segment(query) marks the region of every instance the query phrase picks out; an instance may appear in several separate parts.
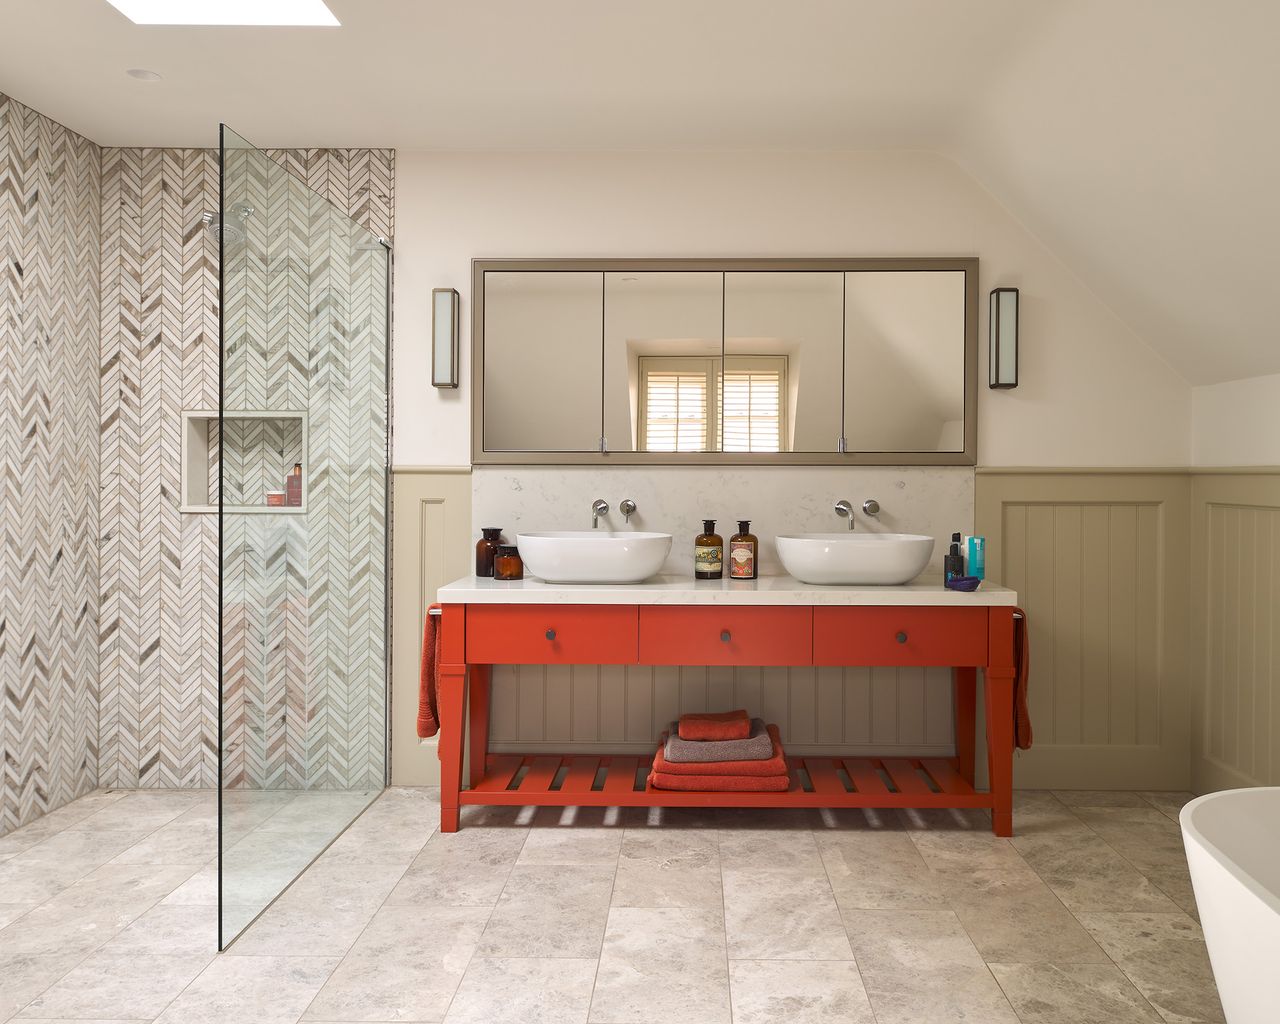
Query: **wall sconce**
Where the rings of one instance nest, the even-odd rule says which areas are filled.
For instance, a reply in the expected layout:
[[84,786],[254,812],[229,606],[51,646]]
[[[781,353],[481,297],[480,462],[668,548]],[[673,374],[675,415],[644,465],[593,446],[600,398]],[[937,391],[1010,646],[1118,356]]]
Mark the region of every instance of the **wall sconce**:
[[458,388],[459,341],[459,320],[460,298],[457,290],[449,288],[438,288],[432,290],[432,365],[431,384],[437,388]]
[[990,293],[989,322],[989,387],[993,389],[1008,389],[1018,387],[1018,321],[1019,291],[1015,288],[995,288]]

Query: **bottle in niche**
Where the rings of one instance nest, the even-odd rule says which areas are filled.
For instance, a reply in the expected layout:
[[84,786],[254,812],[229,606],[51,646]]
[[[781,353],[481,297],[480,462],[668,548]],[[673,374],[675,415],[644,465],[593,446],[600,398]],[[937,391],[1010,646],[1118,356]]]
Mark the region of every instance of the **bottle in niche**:
[[286,478],[286,505],[290,507],[302,507],[302,463],[295,463],[292,470]]
[[715,531],[715,520],[709,519],[703,521],[703,533],[695,538],[695,578],[705,580],[718,580],[723,578],[723,539]]
[[758,538],[750,532],[750,520],[740,520],[738,524],[738,533],[730,538],[730,578],[735,579],[758,579]]
[[476,543],[476,560],[475,575],[479,577],[492,578],[495,572],[494,565],[500,538],[501,528],[482,528],[482,539]]

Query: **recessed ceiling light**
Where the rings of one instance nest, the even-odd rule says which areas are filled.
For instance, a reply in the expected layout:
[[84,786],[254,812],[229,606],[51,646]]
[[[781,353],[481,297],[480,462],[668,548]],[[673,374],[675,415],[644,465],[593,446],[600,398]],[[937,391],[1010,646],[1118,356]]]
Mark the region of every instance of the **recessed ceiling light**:
[[160,81],[162,77],[159,73],[147,69],[139,68],[127,69],[126,74],[131,77],[138,80],[148,82]]
[[322,0],[107,0],[110,4],[137,25],[220,25],[243,26],[340,26],[339,22]]

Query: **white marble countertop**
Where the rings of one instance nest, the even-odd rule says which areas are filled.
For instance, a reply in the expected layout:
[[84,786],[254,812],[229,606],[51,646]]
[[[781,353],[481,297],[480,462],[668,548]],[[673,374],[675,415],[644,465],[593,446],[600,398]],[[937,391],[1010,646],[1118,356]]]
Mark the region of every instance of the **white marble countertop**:
[[442,603],[665,605],[715,605],[1012,606],[1016,604],[1017,593],[1005,587],[985,582],[972,594],[944,589],[940,579],[918,581],[898,586],[821,586],[802,583],[789,576],[768,576],[752,581],[733,580],[697,581],[687,577],[663,575],[637,584],[551,584],[532,577],[519,581],[497,581],[491,578],[465,577],[439,588],[437,600]]

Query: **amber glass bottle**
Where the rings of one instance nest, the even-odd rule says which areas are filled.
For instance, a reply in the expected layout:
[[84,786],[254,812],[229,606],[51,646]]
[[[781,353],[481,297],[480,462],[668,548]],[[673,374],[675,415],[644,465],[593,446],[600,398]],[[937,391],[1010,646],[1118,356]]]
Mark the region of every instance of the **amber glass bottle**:
[[705,580],[718,580],[723,578],[723,539],[715,531],[715,520],[703,520],[703,533],[695,538],[695,578]]
[[523,564],[516,545],[502,545],[497,550],[494,566],[494,580],[511,581],[523,579]]
[[494,563],[499,544],[501,528],[482,528],[482,539],[476,543],[476,561],[475,576],[480,577],[494,577]]
[[738,523],[739,532],[730,538],[730,577],[734,579],[758,579],[758,538],[750,532],[750,521],[743,520]]

